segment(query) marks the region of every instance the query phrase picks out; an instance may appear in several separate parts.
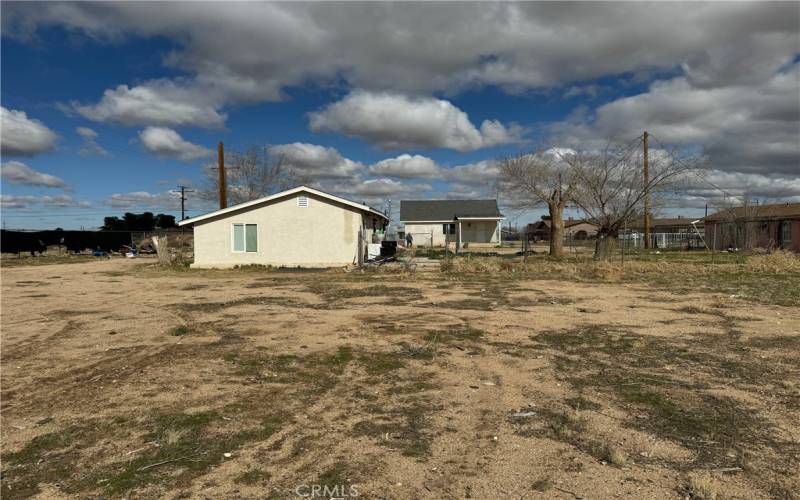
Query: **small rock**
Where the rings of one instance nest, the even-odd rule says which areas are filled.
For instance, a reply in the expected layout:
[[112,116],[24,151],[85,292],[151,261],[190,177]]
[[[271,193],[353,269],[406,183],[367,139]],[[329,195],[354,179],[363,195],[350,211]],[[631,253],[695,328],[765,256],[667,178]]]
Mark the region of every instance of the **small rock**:
[[225,453],[222,455],[226,458],[230,458],[232,457],[232,453]]
[[536,413],[532,411],[519,411],[521,412],[516,412],[511,415],[512,418],[524,418],[531,417],[536,415]]

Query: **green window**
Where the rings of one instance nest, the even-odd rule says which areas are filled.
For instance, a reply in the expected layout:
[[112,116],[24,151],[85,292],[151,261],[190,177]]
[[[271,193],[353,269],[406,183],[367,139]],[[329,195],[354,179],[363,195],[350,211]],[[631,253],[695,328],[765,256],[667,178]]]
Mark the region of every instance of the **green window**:
[[258,252],[258,235],[257,224],[233,224],[233,252]]

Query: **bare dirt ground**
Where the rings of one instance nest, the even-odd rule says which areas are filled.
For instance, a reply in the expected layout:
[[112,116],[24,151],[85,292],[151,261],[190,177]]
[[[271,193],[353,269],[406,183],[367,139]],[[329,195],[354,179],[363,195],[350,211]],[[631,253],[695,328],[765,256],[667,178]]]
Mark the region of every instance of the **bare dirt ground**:
[[499,274],[283,272],[261,270],[195,271],[164,269],[142,261],[104,261],[2,269],[2,497],[289,498],[312,494],[369,498],[795,498],[800,487],[800,313],[796,306],[744,300],[734,294],[679,291],[642,282],[596,283]]

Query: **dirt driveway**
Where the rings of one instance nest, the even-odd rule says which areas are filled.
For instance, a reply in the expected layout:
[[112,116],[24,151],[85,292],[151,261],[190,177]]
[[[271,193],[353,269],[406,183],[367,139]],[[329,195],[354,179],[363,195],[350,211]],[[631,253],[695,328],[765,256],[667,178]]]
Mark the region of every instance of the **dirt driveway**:
[[206,271],[164,270],[148,263],[115,260],[85,263],[2,269],[2,496],[50,498],[99,495],[144,498],[296,498],[301,495],[377,498],[678,498],[718,494],[727,498],[794,498],[800,487],[800,312],[796,308],[745,302],[729,295],[676,293],[639,284],[578,283],[496,275],[295,273],[254,270]]

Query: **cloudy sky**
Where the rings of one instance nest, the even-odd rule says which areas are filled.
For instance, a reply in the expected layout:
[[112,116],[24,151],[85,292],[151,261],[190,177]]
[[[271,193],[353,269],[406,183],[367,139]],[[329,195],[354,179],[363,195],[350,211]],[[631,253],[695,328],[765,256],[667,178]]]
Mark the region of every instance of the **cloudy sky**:
[[[800,201],[800,10],[795,3],[506,3],[376,4],[164,3],[2,3],[2,222],[7,227],[95,227],[105,216],[131,210],[176,211],[175,185],[199,185],[203,167],[220,139],[230,148],[269,147],[326,190],[375,205],[407,198],[487,196],[494,171],[492,159],[534,147],[539,143],[567,145],[611,138],[629,141],[648,129],[661,143],[696,147],[708,157],[710,171],[689,198],[688,216],[724,191],[770,200]],[[202,213],[208,206],[191,197],[189,214]]]

